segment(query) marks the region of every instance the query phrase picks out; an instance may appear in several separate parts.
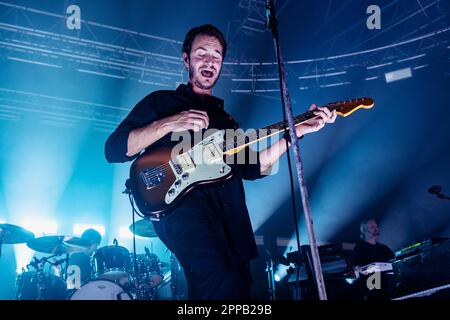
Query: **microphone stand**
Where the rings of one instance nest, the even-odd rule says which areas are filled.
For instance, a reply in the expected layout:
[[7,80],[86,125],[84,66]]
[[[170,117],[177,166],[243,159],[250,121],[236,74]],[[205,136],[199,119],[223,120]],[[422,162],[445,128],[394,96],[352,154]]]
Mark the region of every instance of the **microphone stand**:
[[[290,97],[288,91],[284,65],[280,50],[280,46],[275,7],[272,0],[267,0],[266,10],[267,22],[266,27],[270,29],[272,33],[280,78],[280,85],[283,109],[288,120],[290,138],[294,151],[297,175],[301,194],[305,221],[308,233],[309,243],[310,243],[314,274],[320,300],[327,300],[327,296],[324,282],[315,233],[313,227],[313,222],[306,184],[304,177],[302,160],[301,159],[298,143],[298,138],[295,129],[295,124]],[[298,237],[297,238],[298,250],[301,250]]]
[[67,282],[68,274],[67,276],[68,271],[69,261],[69,255],[67,252],[65,259],[65,271],[63,276],[64,280],[67,286]]
[[447,196],[440,191],[442,191],[442,187],[440,186],[432,186],[428,191],[429,193],[434,194],[440,199],[450,200],[450,197],[448,196]]
[[273,256],[269,250],[266,250],[266,256],[267,254],[266,261],[266,269],[265,269],[267,277],[268,285],[268,289],[267,291],[269,296],[269,300],[276,300],[276,290],[275,281],[274,268],[275,260]]

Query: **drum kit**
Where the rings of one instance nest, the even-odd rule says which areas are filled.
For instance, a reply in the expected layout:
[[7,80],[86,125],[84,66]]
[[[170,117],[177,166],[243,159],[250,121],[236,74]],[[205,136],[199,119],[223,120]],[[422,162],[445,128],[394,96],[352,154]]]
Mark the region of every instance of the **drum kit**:
[[[173,280],[184,276],[180,265],[173,253],[170,258],[170,263],[164,263],[146,247],[144,253],[140,254],[130,253],[127,248],[118,245],[116,239],[113,245],[101,247],[91,252],[94,247],[91,242],[83,238],[67,236],[47,236],[36,238],[33,233],[19,226],[8,224],[0,224],[0,258],[2,244],[13,244],[26,243],[28,247],[39,253],[49,254],[41,259],[34,258],[22,271],[16,278],[16,292],[15,299],[20,300],[143,300],[180,299],[180,290],[185,290],[185,284],[182,289]],[[150,220],[140,220],[135,223],[134,228],[135,234],[143,237],[152,238],[157,237]],[[85,256],[88,262],[89,267],[87,280],[80,282],[79,267],[70,264],[72,254]],[[171,296],[167,296],[166,288],[171,288]],[[59,270],[59,274],[52,274],[49,270]],[[133,224],[129,229],[133,231]]]

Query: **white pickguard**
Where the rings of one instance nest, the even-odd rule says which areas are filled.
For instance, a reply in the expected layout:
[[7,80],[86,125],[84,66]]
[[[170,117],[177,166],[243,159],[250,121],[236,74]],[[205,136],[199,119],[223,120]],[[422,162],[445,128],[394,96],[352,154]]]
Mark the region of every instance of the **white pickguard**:
[[[173,161],[169,162],[176,179],[165,196],[165,201],[168,205],[175,200],[180,193],[191,185],[198,182],[217,179],[228,175],[233,169],[223,161],[223,151],[222,147],[224,139],[224,130],[221,130],[207,137],[184,154],[179,156]],[[174,161],[182,168],[181,173],[175,169]]]

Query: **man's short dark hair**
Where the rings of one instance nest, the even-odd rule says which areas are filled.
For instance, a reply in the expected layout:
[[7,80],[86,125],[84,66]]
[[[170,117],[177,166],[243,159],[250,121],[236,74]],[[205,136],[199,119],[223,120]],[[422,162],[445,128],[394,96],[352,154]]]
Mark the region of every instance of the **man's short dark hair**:
[[101,243],[102,237],[100,233],[96,230],[91,228],[86,230],[85,230],[81,236],[81,238],[82,238],[91,242],[98,245]]
[[189,30],[185,37],[182,50],[184,54],[185,52],[189,58],[192,47],[192,43],[197,35],[204,35],[213,37],[217,39],[220,43],[222,47],[222,58],[224,59],[226,54],[227,48],[227,44],[224,36],[220,30],[216,27],[210,24],[200,25]]

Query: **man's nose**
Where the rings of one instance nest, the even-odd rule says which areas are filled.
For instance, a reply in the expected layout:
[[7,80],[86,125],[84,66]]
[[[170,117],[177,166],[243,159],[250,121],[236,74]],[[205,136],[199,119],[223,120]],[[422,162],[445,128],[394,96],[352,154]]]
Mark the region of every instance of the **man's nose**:
[[213,63],[213,59],[212,56],[208,55],[206,55],[205,58],[205,63],[211,65]]

